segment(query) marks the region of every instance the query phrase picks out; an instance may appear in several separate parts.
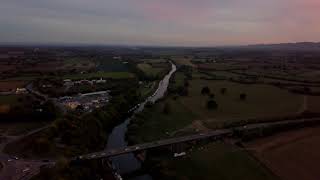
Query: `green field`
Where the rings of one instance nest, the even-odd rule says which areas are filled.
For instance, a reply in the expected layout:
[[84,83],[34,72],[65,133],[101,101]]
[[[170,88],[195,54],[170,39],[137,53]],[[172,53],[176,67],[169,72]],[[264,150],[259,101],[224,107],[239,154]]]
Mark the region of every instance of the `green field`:
[[146,98],[151,95],[152,95],[152,94],[157,88],[158,82],[156,81],[152,82],[148,82],[150,83],[145,82],[145,84],[140,85],[139,90],[140,94],[142,98]]
[[191,62],[192,59],[191,58],[177,57],[178,58],[174,58],[173,61],[178,65],[184,65],[193,67],[196,66],[192,63]]
[[161,164],[160,169],[161,174],[163,175],[162,179],[177,179],[194,180],[198,179],[205,180],[210,180],[214,179],[223,180],[232,180],[236,179],[251,180],[273,180],[278,178],[273,175],[258,162],[248,154],[248,153],[230,145],[219,143],[213,143],[215,144],[210,144],[204,147],[200,150],[195,148],[192,152],[188,152],[187,157],[177,158],[169,158],[166,160],[160,160]]
[[183,86],[185,77],[186,76],[182,73],[180,72],[176,72],[178,73],[175,73],[174,78],[175,82],[174,85],[177,86]]
[[39,75],[18,75],[20,76],[4,79],[7,81],[32,81],[38,79],[36,78],[41,78],[41,76]]
[[[302,106],[303,96],[290,93],[287,91],[272,86],[264,85],[251,85],[241,84],[225,81],[210,81],[197,79],[191,81],[189,89],[189,96],[180,98],[179,101],[190,111],[197,115],[198,118],[207,121],[208,123],[223,122],[232,119],[239,120],[249,118],[258,118],[271,117],[283,115],[283,116],[298,112],[301,106]],[[215,96],[214,99],[218,104],[218,110],[208,110],[206,107],[206,103],[208,96],[201,95],[201,89],[207,85]],[[247,93],[247,99],[243,101],[239,98],[241,93]],[[227,92],[224,95],[220,93],[221,88],[226,88]]]
[[6,104],[12,105],[18,102],[18,100],[20,96],[16,95],[7,95],[3,96],[0,96],[0,105],[8,105]]
[[307,99],[307,110],[311,112],[318,113],[320,113],[320,97],[318,96],[308,96]]
[[77,57],[73,58],[70,58],[66,60],[64,60],[62,69],[76,69],[83,70],[93,68],[95,67],[95,63],[89,59],[85,58]]
[[85,79],[93,79],[104,78],[121,79],[127,79],[134,78],[135,76],[135,75],[129,72],[98,72],[94,73],[78,74],[68,75],[64,76],[64,79],[70,79],[74,80]]
[[[152,108],[146,108],[141,114],[137,115],[129,127],[129,131],[128,135],[129,135],[130,141],[137,143],[147,142],[162,139],[160,138],[165,138],[171,135],[175,131],[188,125],[194,120],[195,116],[190,112],[179,102],[171,99],[168,99],[163,102],[155,104]],[[170,105],[170,112],[167,114],[163,113],[164,107],[166,103]]]
[[156,68],[150,65],[150,64],[145,63],[141,63],[136,66],[148,76],[154,77],[162,73],[164,69],[165,68]]
[[[257,84],[252,85],[235,83],[227,81],[205,80],[194,78],[189,81],[188,96],[169,95],[165,100],[155,104],[153,108],[146,108],[133,122],[130,129],[130,137],[133,142],[146,142],[161,139],[170,136],[176,135],[176,132],[185,132],[185,133],[208,129],[223,128],[223,126],[236,122],[244,121],[250,119],[267,119],[278,117],[290,116],[298,113],[303,108],[303,96],[291,93],[284,89],[281,89],[273,86]],[[175,86],[179,86],[183,85],[184,79],[184,73],[178,72],[175,76]],[[215,100],[218,105],[218,109],[207,109],[207,102],[211,99]],[[201,91],[204,86],[208,86],[214,96],[213,98],[208,95],[202,95]],[[166,103],[169,103],[171,112],[166,115],[163,110]],[[240,99],[240,93],[246,93],[248,97],[244,100]],[[222,88],[228,89],[225,94],[220,93]]]
[[6,134],[5,135],[13,136],[22,135],[29,132],[30,131],[40,128],[48,124],[48,122],[16,122],[12,123],[1,123],[0,126],[0,134],[2,135]]

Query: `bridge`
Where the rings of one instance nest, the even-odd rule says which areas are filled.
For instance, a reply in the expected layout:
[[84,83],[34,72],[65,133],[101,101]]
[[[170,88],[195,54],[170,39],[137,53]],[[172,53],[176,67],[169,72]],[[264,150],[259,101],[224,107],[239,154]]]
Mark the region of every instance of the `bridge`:
[[242,132],[260,129],[267,128],[285,126],[305,125],[312,124],[320,122],[320,118],[313,118],[311,119],[287,120],[285,121],[271,122],[251,124],[237,127],[226,129],[215,130],[204,133],[199,134],[180,137],[173,138],[162,140],[141,144],[125,147],[123,148],[107,150],[84,155],[76,157],[75,159],[82,160],[88,160],[93,159],[106,158],[120,155],[124,154],[137,152],[154,148],[171,145],[189,142],[205,140],[206,139],[217,139],[234,135],[235,132]]

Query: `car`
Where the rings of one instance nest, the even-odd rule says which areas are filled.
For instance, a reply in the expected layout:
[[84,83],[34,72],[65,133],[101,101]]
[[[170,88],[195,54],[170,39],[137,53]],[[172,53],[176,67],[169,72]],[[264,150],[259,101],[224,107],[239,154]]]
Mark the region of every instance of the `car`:
[[135,150],[137,150],[141,148],[137,146],[136,148],[135,146]]
[[30,170],[30,168],[26,168],[21,172],[26,172]]
[[14,161],[11,159],[6,160],[9,162]]
[[94,155],[91,155],[91,159],[92,158],[96,157],[95,153]]

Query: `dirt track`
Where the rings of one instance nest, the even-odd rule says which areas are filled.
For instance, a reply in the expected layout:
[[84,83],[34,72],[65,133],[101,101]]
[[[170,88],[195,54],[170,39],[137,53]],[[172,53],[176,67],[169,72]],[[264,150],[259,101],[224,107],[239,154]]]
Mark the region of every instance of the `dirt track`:
[[319,169],[320,161],[320,126],[315,128],[308,128],[300,130],[282,133],[269,137],[257,140],[246,144],[246,147],[263,163],[272,171],[282,179],[285,180],[320,180],[320,173]]

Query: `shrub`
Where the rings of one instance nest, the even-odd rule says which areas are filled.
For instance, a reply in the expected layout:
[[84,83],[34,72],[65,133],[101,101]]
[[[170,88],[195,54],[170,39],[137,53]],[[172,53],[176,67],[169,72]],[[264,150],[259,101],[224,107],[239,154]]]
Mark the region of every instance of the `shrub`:
[[240,96],[240,100],[246,100],[247,96],[245,93],[241,93]]
[[226,88],[221,88],[220,92],[222,93],[220,94],[226,94],[227,90]]
[[209,100],[207,103],[207,108],[210,109],[217,109],[218,108],[218,104],[213,100]]
[[203,86],[201,93],[202,95],[206,95],[210,94],[210,90],[208,86],[204,87]]
[[171,108],[169,103],[168,102],[164,104],[163,113],[166,114],[170,114],[171,112]]

